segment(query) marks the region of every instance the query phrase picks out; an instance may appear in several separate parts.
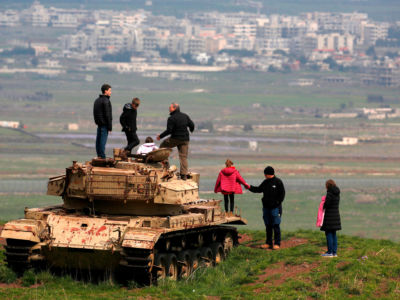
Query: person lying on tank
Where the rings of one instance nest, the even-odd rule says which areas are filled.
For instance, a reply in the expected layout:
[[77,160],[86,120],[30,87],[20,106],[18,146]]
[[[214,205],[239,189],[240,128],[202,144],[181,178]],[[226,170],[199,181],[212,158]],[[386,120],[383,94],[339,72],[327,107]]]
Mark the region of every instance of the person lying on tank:
[[140,146],[137,151],[137,154],[146,154],[155,150],[158,149],[158,146],[156,145],[151,137],[146,137],[145,142],[145,143]]

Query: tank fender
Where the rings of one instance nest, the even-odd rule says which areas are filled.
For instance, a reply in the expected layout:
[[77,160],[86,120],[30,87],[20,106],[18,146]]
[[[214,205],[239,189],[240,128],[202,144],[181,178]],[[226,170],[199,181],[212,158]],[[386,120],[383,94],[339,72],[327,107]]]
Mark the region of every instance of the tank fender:
[[125,233],[123,239],[122,243],[122,247],[134,248],[147,249],[153,249],[156,243],[164,231],[163,230],[159,230],[140,228],[128,228]]
[[7,223],[4,226],[0,237],[4,239],[10,239],[25,240],[33,242],[40,242],[40,237],[45,229],[45,225],[43,221],[38,220],[22,219],[14,220]]

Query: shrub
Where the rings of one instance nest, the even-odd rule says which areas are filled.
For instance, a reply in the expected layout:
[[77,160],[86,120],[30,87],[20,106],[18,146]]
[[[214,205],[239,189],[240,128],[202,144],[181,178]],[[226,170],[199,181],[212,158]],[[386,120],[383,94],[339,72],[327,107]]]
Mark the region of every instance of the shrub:
[[37,282],[37,278],[36,275],[32,269],[25,271],[22,278],[22,286],[27,287],[28,287],[36,283]]
[[17,275],[9,268],[4,265],[0,266],[0,282],[5,283],[12,283],[16,281],[17,277]]

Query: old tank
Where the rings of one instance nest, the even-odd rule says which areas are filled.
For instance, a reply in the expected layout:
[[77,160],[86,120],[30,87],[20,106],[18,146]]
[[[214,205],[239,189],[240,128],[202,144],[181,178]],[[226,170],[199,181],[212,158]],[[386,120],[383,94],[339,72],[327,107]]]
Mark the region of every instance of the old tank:
[[169,166],[168,159],[171,149],[159,149],[142,156],[127,157],[122,149],[114,149],[114,158],[102,159],[93,159],[84,163],[73,162],[66,170],[65,174],[49,179],[47,194],[61,197],[63,201],[61,205],[39,208],[25,208],[25,218],[8,222],[0,234],[6,241],[5,252],[8,265],[16,271],[21,272],[28,268],[44,265],[51,268],[106,271],[122,273],[141,281],[153,282],[160,278],[170,277],[174,279],[188,276],[201,265],[209,266],[219,263],[238,242],[238,234],[235,226],[229,224],[246,225],[247,221],[236,211],[234,215],[221,212],[219,200],[199,199],[199,174],[191,173],[185,181],[176,175],[176,166]]

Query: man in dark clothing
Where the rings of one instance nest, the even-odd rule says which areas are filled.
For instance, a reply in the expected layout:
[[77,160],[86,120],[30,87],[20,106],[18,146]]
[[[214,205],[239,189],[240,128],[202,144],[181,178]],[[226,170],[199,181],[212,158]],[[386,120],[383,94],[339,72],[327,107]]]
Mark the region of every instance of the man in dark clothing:
[[[263,193],[262,203],[263,205],[263,218],[266,228],[266,244],[262,245],[262,248],[269,248],[278,249],[280,248],[281,236],[280,227],[282,206],[281,205],[284,200],[285,196],[285,189],[283,183],[280,179],[275,176],[274,170],[270,165],[264,169],[264,174],[266,179],[262,182],[260,186],[256,187],[251,185],[249,189],[251,192],[258,193]],[[272,247],[272,234],[274,231],[274,244]]]
[[132,149],[140,143],[139,139],[136,133],[137,129],[137,110],[140,104],[140,98],[134,98],[131,103],[124,104],[123,112],[120,117],[120,123],[122,127],[122,131],[124,131],[126,135],[127,141],[127,145],[124,149],[130,153]]
[[101,88],[102,94],[95,100],[93,110],[94,120],[97,126],[96,147],[97,156],[104,159],[106,158],[105,151],[105,146],[107,141],[108,135],[112,130],[112,106],[110,101],[111,91],[111,86],[107,84],[103,84]]
[[194,131],[195,126],[189,116],[184,113],[180,112],[179,104],[173,103],[169,106],[170,116],[167,122],[167,129],[162,133],[157,136],[157,141],[166,136],[170,134],[170,137],[166,139],[161,143],[160,148],[171,148],[176,147],[178,148],[180,164],[180,172],[181,178],[185,180],[187,178],[188,168],[188,164],[187,160],[189,145],[189,136],[188,127],[191,133]]

